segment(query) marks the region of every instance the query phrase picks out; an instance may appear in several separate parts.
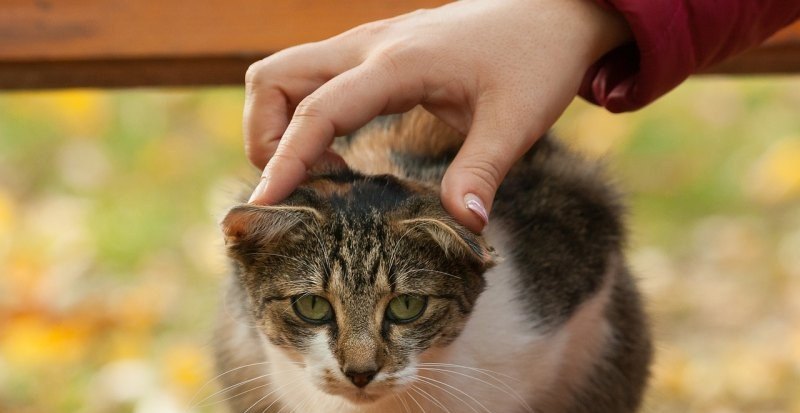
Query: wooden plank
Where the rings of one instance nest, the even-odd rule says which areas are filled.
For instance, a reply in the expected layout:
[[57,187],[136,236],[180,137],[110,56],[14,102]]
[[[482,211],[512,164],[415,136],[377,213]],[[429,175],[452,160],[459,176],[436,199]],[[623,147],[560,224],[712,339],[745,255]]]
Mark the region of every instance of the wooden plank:
[[762,74],[762,75],[795,74],[800,73],[800,41],[785,43],[775,43],[762,46],[720,63],[701,73],[702,74],[747,75]]
[[193,1],[171,0],[3,0],[0,6],[0,61],[35,61],[142,58],[165,58],[209,56],[261,55],[297,44],[324,39],[362,23],[393,16],[424,7],[434,7],[447,2],[443,0],[350,0],[346,2],[319,0],[213,0]]
[[0,89],[15,90],[53,88],[99,87],[108,88],[153,86],[172,87],[243,85],[245,71],[251,63],[259,59],[261,55],[246,57],[195,58],[191,57],[170,59],[166,58],[140,59],[62,61],[40,62],[42,61],[0,63]]
[[[323,39],[365,22],[393,16],[416,9],[444,4],[445,0],[353,0],[346,2],[315,0],[205,0],[199,3],[174,0],[3,0],[0,6],[0,89],[19,89],[63,87],[185,86],[242,84],[245,70],[250,63],[291,45]],[[773,37],[765,46],[711,68],[707,73],[800,73],[800,22]]]
[[703,73],[712,74],[736,74],[740,75],[753,74],[781,74],[800,73],[800,20],[773,35],[761,46],[722,62]]
[[447,0],[351,0],[344,2],[317,0],[206,0],[199,2],[172,0],[4,0],[0,6],[0,89],[20,89],[62,87],[192,86],[203,85],[242,84],[245,71],[249,64],[274,52],[293,45],[324,39],[363,23],[394,16],[418,9],[443,5]]

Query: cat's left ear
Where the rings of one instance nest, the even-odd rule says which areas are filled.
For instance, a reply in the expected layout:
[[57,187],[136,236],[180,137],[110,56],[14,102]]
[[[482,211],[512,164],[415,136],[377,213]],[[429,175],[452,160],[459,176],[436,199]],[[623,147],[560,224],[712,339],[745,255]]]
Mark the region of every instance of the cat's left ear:
[[497,256],[494,249],[489,246],[481,236],[472,232],[460,225],[450,218],[424,217],[399,220],[397,223],[407,236],[413,234],[430,238],[443,250],[448,257],[455,258],[466,258],[474,260],[485,270],[495,265]]
[[225,236],[226,245],[232,247],[242,243],[253,242],[261,244],[268,244],[286,241],[291,234],[295,232],[295,228],[313,220],[321,220],[321,214],[315,208],[300,206],[262,206],[247,204],[242,204],[231,209],[221,223],[222,230]]

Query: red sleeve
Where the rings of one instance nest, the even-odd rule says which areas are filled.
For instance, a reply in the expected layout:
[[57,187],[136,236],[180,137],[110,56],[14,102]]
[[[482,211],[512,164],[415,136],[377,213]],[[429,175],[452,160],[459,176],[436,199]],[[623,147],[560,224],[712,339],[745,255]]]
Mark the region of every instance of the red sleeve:
[[762,42],[773,33],[800,17],[800,1],[791,0],[595,0],[607,7],[618,9],[630,26],[636,42],[618,48],[605,55],[588,70],[578,93],[589,101],[605,107],[613,113],[634,110],[646,105],[677,86],[691,74]]

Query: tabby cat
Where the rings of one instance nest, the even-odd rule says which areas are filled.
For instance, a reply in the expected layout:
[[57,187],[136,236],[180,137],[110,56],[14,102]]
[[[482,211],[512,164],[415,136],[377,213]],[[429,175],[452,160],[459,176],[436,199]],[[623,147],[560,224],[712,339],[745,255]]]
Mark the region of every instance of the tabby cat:
[[437,184],[464,138],[419,108],[407,114],[385,118],[334,144],[351,169],[335,168],[316,172],[279,206],[237,205],[221,222],[233,269],[216,337],[217,361],[223,393],[233,412],[380,413],[440,412],[510,413],[533,412],[636,412],[648,379],[651,345],[641,300],[623,259],[624,228],[617,194],[601,177],[599,167],[572,154],[548,136],[541,139],[512,169],[497,193],[489,223],[482,235],[474,234],[454,221],[440,205]]

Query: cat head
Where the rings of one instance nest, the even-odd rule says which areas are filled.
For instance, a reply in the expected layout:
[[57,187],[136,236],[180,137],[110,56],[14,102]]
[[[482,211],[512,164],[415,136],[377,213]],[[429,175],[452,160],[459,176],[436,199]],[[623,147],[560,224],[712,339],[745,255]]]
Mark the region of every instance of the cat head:
[[480,236],[459,225],[444,211],[435,190],[389,176],[365,176],[349,171],[313,177],[279,206],[238,205],[231,210],[222,222],[228,252],[236,267],[238,278],[248,298],[251,314],[262,335],[303,368],[308,380],[325,393],[341,396],[354,403],[367,403],[402,389],[414,380],[418,355],[430,348],[445,346],[458,336],[485,284],[483,274],[493,263],[493,252]]

